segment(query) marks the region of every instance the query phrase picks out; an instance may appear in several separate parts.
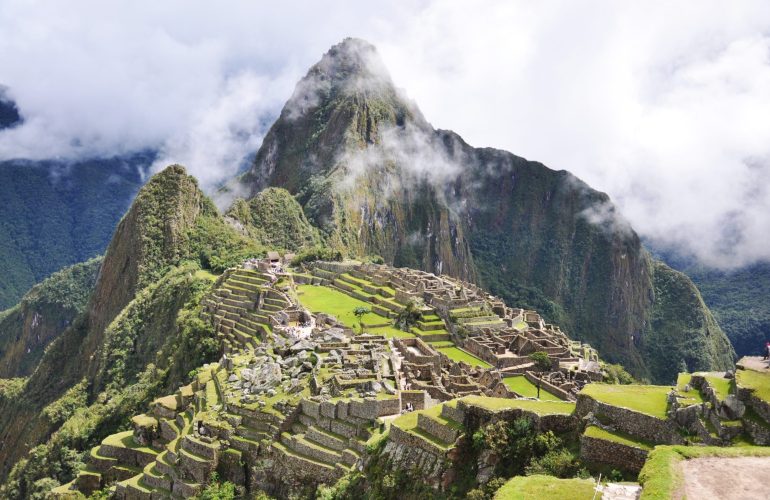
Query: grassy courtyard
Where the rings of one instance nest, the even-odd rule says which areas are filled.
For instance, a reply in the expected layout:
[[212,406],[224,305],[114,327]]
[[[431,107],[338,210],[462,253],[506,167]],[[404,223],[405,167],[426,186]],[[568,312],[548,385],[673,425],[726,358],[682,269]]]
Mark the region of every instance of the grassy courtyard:
[[[302,304],[306,306],[312,313],[324,313],[334,316],[344,325],[358,331],[360,327],[358,320],[354,314],[354,310],[358,307],[371,308],[372,304],[360,300],[328,287],[313,285],[297,285],[298,298]],[[379,334],[389,337],[410,338],[415,336],[411,333],[400,330],[393,326],[370,328],[365,329],[366,333]],[[362,317],[362,322],[370,324],[381,324],[390,322],[389,318],[370,312]]]
[[490,364],[463,350],[456,347],[438,347],[437,350],[441,352],[454,361],[458,362],[462,361],[472,366],[475,366],[483,368],[491,368]]
[[[524,375],[504,378],[503,381],[508,388],[522,396],[535,398],[538,397],[537,389],[536,385],[530,382]],[[540,394],[540,400],[546,400],[559,401],[563,399],[541,387]]]
[[666,419],[667,401],[667,394],[672,388],[668,386],[640,385],[613,385],[593,383],[585,386],[581,392],[595,400],[610,405],[633,410],[662,419]]

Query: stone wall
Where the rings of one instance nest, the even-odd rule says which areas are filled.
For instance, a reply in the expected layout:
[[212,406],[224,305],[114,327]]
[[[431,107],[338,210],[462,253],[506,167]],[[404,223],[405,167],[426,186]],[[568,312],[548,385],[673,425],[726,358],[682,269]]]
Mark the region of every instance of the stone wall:
[[628,409],[612,406],[595,400],[584,394],[578,394],[575,415],[581,418],[592,412],[600,422],[609,421],[613,427],[625,433],[656,444],[683,444],[683,439],[676,430],[676,424],[671,421],[658,418]]
[[411,403],[414,410],[421,410],[425,408],[426,403],[426,399],[427,393],[424,391],[400,391],[401,405],[401,410],[406,409],[407,405]]
[[[573,398],[570,393],[558,387],[546,380],[540,379],[541,388],[543,388],[565,400],[572,400]],[[527,380],[536,385],[538,382],[538,378],[531,372],[527,371],[524,375],[527,379]]]
[[607,440],[594,438],[583,435],[581,438],[580,455],[581,459],[591,463],[604,464],[629,472],[638,473],[644,465],[648,452],[647,450],[626,445]]
[[460,431],[450,426],[448,426],[434,419],[423,414],[418,414],[418,428],[446,443],[454,443],[460,433]]

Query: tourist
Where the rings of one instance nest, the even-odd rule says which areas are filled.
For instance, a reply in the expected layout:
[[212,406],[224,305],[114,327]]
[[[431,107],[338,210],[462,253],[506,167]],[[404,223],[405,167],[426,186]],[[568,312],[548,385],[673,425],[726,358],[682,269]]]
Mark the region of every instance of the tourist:
[[768,342],[766,342],[765,346],[763,359],[767,361],[770,357],[770,341]]

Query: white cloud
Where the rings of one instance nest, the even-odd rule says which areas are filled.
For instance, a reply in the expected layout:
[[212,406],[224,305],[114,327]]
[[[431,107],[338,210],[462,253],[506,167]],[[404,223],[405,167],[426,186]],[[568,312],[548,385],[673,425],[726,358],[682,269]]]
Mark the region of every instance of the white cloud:
[[370,2],[283,2],[279,8],[254,2],[140,1],[125,3],[85,0],[69,2],[5,0],[0,3],[0,83],[8,85],[28,121],[21,127],[0,133],[0,158],[68,156],[160,148],[164,161],[180,161],[211,187],[227,177],[257,146],[270,121],[293,91],[294,82],[333,44],[350,35],[365,38],[377,45],[398,86],[403,87],[436,127],[456,130],[472,145],[499,147],[559,169],[566,169],[609,194],[639,233],[662,246],[673,246],[713,265],[732,266],[770,257],[770,246],[762,242],[770,225],[770,3],[755,1],[616,2],[612,1],[558,2],[440,0],[392,3],[374,8]]

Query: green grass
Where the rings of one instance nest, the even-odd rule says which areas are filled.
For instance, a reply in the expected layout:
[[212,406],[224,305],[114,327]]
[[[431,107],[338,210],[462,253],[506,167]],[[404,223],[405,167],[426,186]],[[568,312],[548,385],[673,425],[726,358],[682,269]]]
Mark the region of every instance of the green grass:
[[560,479],[552,476],[540,475],[518,476],[511,479],[500,488],[494,496],[494,500],[538,500],[542,499],[557,500],[576,500],[601,498],[601,494],[594,495],[595,482],[591,479]]
[[618,432],[610,432],[595,426],[588,426],[583,434],[588,437],[609,441],[628,446],[645,450],[652,450],[654,446],[642,440],[637,439],[624,433]]
[[[332,315],[344,325],[357,331],[360,329],[359,321],[352,312],[358,307],[370,308],[373,304],[365,302],[328,287],[313,285],[298,285],[297,288],[299,301],[314,313],[321,312]],[[411,338],[415,336],[411,333],[402,331],[393,326],[366,328],[364,332],[380,335],[384,335],[389,338],[395,337],[400,338]],[[391,321],[389,319],[374,312],[370,312],[362,317],[363,323],[378,324]]]
[[442,449],[447,449],[453,443],[446,443],[427,433],[417,427],[418,419],[418,414],[423,414],[445,425],[461,431],[464,429],[461,424],[445,418],[441,416],[441,410],[443,405],[436,405],[428,409],[415,411],[407,413],[395,419],[391,424],[405,431],[420,437],[434,445]]
[[[536,385],[531,382],[523,375],[503,378],[503,382],[508,388],[522,396],[535,398],[538,394]],[[563,399],[541,387],[540,394],[540,399],[545,400],[560,401]]]
[[571,402],[555,401],[539,401],[516,399],[497,398],[481,396],[466,396],[460,399],[469,405],[476,406],[493,411],[497,411],[511,409],[519,409],[532,412],[540,416],[556,414],[563,415],[571,415],[574,411],[575,407],[575,403]]
[[666,419],[667,401],[667,395],[672,387],[666,386],[640,385],[612,385],[596,383],[585,385],[580,394],[586,395],[595,400],[609,405],[633,410],[662,419]]
[[207,279],[211,281],[216,281],[217,277],[216,275],[207,270],[200,269],[195,272],[195,276],[198,278],[203,279]]
[[727,397],[731,391],[733,383],[731,379],[727,379],[723,377],[713,376],[705,376],[704,378],[711,387],[715,390],[718,401],[723,401]]
[[641,500],[666,500],[672,498],[674,494],[683,484],[683,477],[678,463],[684,460],[692,458],[719,457],[766,456],[770,456],[770,447],[747,446],[731,447],[720,447],[680,446],[657,446],[650,454],[639,476],[639,481],[643,488]]
[[475,366],[483,368],[491,368],[490,364],[457,347],[440,347],[436,349],[441,352],[454,361],[458,362],[463,361],[472,366]]
[[118,447],[133,449],[146,453],[157,455],[158,452],[149,447],[140,445],[133,440],[133,431],[130,430],[108,436],[102,442],[102,444]]
[[739,387],[750,389],[754,391],[754,395],[766,402],[770,402],[770,373],[764,372],[759,372],[752,370],[740,369],[736,371],[736,381]]
[[691,383],[692,374],[688,373],[679,373],[677,380],[677,384],[676,388],[680,396],[679,401],[682,406],[689,406],[695,404],[700,404],[706,402],[701,392],[692,386],[689,392],[685,392],[685,386]]

